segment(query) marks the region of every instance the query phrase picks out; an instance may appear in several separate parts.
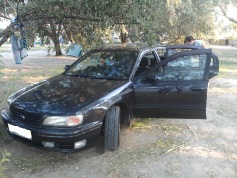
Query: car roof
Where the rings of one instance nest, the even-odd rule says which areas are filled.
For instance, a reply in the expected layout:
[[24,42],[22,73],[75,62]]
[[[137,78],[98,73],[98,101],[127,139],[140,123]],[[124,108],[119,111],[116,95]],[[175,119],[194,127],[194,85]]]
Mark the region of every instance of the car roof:
[[140,49],[139,47],[131,44],[124,44],[126,45],[120,44],[116,44],[114,45],[109,45],[99,48],[94,49],[93,51],[114,51],[118,50],[119,51],[123,50],[128,51],[139,51]]
[[199,47],[192,45],[178,44],[180,45],[169,45],[159,44],[151,46],[149,46],[145,44],[137,43],[139,44],[130,43],[126,44],[116,44],[110,45],[112,44],[99,48],[97,48],[91,51],[137,51],[137,52],[142,50],[155,49],[177,49],[181,48],[188,49],[200,49]]

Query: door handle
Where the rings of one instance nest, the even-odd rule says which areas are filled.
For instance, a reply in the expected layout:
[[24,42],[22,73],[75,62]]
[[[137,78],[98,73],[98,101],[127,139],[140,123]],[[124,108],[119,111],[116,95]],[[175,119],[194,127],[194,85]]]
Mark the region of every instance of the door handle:
[[196,87],[191,87],[190,89],[193,91],[200,91],[204,90],[204,88]]

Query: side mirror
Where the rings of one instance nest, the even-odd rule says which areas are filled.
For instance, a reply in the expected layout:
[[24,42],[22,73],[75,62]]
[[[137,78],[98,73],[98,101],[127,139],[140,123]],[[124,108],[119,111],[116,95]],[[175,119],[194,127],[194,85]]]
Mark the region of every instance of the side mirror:
[[146,80],[150,82],[157,82],[158,79],[157,78],[155,74],[150,73],[150,75],[149,73],[146,77]]
[[66,71],[68,69],[70,65],[65,65],[64,68]]

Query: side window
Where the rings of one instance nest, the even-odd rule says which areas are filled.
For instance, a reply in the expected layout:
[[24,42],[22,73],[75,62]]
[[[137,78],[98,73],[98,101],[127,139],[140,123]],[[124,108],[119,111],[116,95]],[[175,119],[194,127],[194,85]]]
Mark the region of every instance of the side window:
[[165,57],[168,57],[180,52],[189,51],[194,49],[184,48],[177,48],[173,49],[169,48],[168,50],[167,48],[167,56]]
[[161,81],[180,81],[199,80],[203,80],[205,69],[206,62],[207,58],[207,55],[203,54],[205,55],[198,55],[184,56],[176,59],[168,63],[155,71],[154,72],[153,74],[155,74],[156,78]]
[[147,53],[143,55],[139,64],[139,66],[135,74],[135,77],[143,73],[153,66],[157,63],[156,59],[153,53]]

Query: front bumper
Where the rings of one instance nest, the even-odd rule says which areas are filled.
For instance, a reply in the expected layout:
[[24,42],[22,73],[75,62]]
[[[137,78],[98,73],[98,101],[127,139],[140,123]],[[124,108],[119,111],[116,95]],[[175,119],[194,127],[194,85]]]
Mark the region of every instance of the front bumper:
[[[3,122],[6,127],[9,134],[14,138],[23,142],[27,144],[45,149],[53,150],[58,151],[64,152],[75,151],[81,148],[75,148],[75,143],[86,140],[86,147],[93,145],[99,140],[101,131],[102,123],[103,122],[95,122],[84,125],[77,127],[68,128],[46,127],[40,126],[38,127],[26,125],[15,120],[9,116],[5,110],[1,112],[1,114]],[[21,136],[9,130],[9,124],[13,126],[13,127],[16,126],[22,130],[18,131],[20,132],[25,130],[31,133],[31,138],[25,138],[20,134]],[[46,147],[42,144],[46,142],[47,143],[53,143],[54,147]]]

